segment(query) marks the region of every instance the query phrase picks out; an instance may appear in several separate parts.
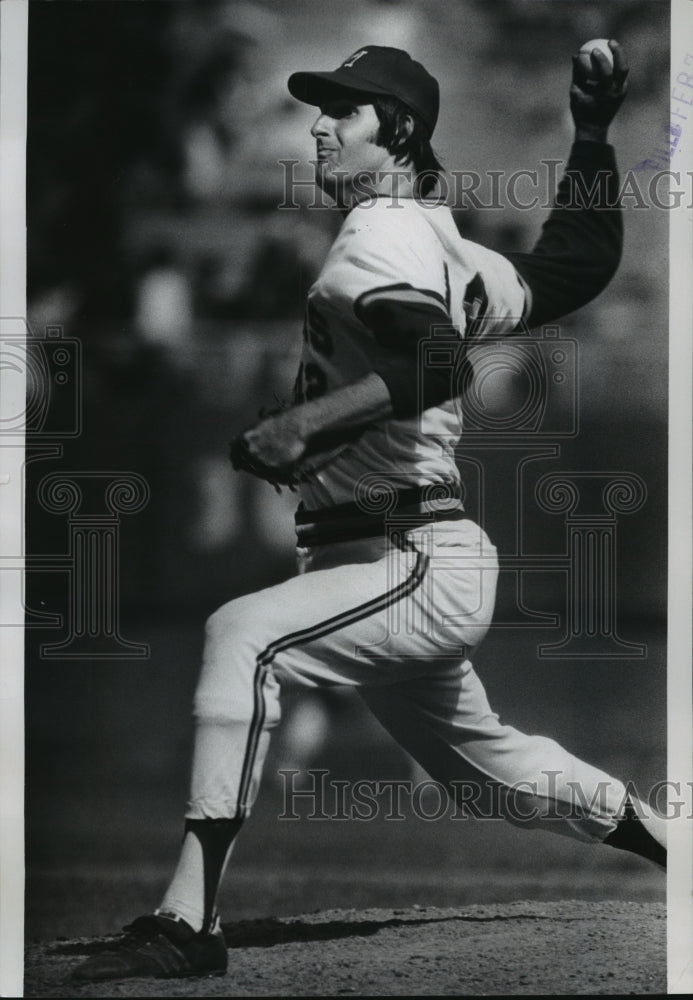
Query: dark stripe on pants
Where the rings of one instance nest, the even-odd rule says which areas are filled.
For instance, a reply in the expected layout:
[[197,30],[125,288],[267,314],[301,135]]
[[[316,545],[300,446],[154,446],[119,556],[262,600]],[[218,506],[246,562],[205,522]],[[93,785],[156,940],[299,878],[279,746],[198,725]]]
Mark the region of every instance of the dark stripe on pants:
[[244,818],[247,808],[247,799],[259,741],[266,715],[264,692],[264,682],[273,661],[277,654],[291,647],[310,642],[361,620],[392,605],[415,592],[422,582],[429,564],[429,557],[417,551],[411,543],[407,542],[401,546],[417,552],[416,564],[408,578],[392,590],[355,608],[335,616],[323,622],[290,634],[269,644],[257,657],[254,678],[254,706],[243,763],[236,816]]

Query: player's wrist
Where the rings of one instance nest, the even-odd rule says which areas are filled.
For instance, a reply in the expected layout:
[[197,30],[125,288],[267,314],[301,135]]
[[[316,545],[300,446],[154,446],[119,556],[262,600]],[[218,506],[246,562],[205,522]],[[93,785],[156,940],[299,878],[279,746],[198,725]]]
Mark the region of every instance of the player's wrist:
[[295,439],[307,444],[311,436],[319,430],[319,426],[315,426],[316,422],[313,404],[310,402],[293,406],[284,411],[278,418]]
[[575,129],[575,141],[588,141],[608,144],[608,126],[584,123],[576,124]]

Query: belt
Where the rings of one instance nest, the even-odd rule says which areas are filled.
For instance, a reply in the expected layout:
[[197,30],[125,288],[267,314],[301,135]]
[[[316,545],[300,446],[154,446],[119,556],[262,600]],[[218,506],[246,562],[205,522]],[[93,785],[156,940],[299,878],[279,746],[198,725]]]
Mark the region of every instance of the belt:
[[[295,516],[296,532],[299,546],[306,547],[370,538],[396,531],[400,533],[432,522],[462,520],[467,516],[460,504],[459,488],[446,488],[444,484],[430,484],[401,490],[389,490],[364,499],[363,503],[349,502],[308,511],[301,502]],[[430,506],[430,504],[455,501],[456,506],[444,508]],[[377,508],[371,511],[367,509],[368,505]]]

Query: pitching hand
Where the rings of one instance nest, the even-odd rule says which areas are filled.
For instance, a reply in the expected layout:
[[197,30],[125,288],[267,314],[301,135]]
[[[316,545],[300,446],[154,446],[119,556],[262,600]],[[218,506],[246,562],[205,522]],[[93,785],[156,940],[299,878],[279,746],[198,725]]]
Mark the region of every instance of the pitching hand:
[[627,89],[626,79],[629,71],[625,55],[618,42],[610,39],[609,46],[613,55],[613,68],[605,55],[597,49],[590,53],[582,52],[573,57],[573,76],[570,91],[570,107],[579,138],[591,138],[604,141],[608,127],[624,99]]

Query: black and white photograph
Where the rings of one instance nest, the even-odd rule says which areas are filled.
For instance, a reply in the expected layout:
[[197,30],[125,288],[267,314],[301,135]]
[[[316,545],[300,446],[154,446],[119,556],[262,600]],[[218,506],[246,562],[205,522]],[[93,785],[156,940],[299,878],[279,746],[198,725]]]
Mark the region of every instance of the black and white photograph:
[[146,0],[0,0],[0,199],[3,221],[0,302],[0,651],[2,655],[2,996],[85,997],[660,995],[693,990],[691,688],[691,392],[693,164],[693,4],[688,0]]

